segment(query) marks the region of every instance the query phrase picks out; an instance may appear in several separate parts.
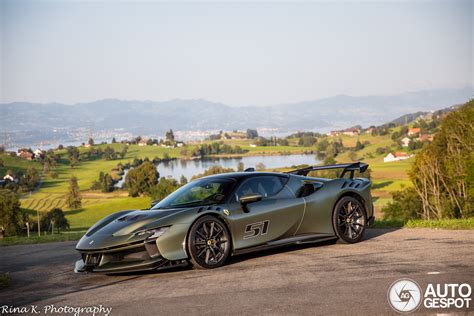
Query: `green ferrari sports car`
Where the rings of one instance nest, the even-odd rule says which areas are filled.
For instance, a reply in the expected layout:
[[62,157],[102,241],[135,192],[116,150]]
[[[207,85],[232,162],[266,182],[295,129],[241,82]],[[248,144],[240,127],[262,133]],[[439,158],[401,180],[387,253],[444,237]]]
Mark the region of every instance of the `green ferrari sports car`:
[[[78,243],[76,247],[82,257],[75,265],[75,272],[98,272],[110,274],[147,270],[158,270],[191,264],[199,268],[215,268],[223,265],[229,256],[293,244],[302,244],[339,239],[347,244],[362,240],[365,229],[375,221],[370,189],[371,183],[368,179],[354,177],[355,172],[362,173],[367,169],[368,164],[357,163],[322,166],[313,166],[284,173],[276,172],[255,172],[254,168],[246,171],[214,175],[195,180],[183,186],[147,210],[130,210],[114,213],[101,220],[91,227]],[[307,176],[312,170],[342,169],[340,177],[332,179]]]

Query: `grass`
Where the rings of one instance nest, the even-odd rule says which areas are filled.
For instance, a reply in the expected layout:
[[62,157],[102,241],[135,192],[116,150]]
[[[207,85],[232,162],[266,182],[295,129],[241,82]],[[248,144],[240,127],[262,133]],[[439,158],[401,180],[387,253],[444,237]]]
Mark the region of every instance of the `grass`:
[[11,279],[8,273],[6,273],[0,272],[0,290],[5,288],[9,287],[11,283]]
[[17,236],[5,237],[2,239],[0,239],[0,246],[8,246],[26,244],[33,244],[53,242],[74,241],[78,240],[84,235],[85,231],[79,232],[63,232],[59,234],[51,234],[38,236],[33,233],[29,238],[25,236]]
[[412,219],[407,221],[399,220],[376,220],[371,228],[427,228],[438,229],[461,230],[469,230],[474,229],[474,217],[464,219],[448,219],[432,220]]
[[36,210],[42,213],[50,211],[53,207],[59,207],[63,209],[69,222],[71,229],[77,230],[80,229],[86,229],[102,218],[112,213],[122,210],[144,209],[150,206],[151,200],[149,197],[140,197],[134,198],[126,196],[126,192],[116,192],[108,194],[104,193],[97,193],[83,193],[82,208],[77,210],[71,210],[67,208],[63,194],[54,194],[50,195],[42,193],[35,194],[28,198],[21,201],[21,205],[30,215],[32,221],[36,221],[37,215]]
[[430,220],[410,220],[406,223],[405,227],[410,228],[423,228],[446,229],[474,229],[474,217],[466,219],[452,219]]
[[31,167],[36,168],[40,174],[42,167],[41,163],[37,161],[26,160],[18,157],[13,157],[7,154],[0,154],[0,158],[3,162],[3,166],[0,166],[0,177],[3,178],[7,171],[10,170],[15,174],[19,172],[19,171],[25,173],[28,168]]
[[[141,209],[150,206],[150,198],[143,197],[133,198],[127,196],[127,192],[121,191],[106,193],[95,192],[90,190],[93,182],[97,180],[100,172],[109,172],[119,163],[125,164],[136,158],[163,158],[166,153],[169,157],[184,158],[184,149],[188,154],[195,150],[200,144],[214,142],[207,141],[199,143],[191,144],[181,148],[166,148],[159,146],[147,146],[129,145],[126,156],[122,159],[111,160],[97,159],[86,159],[85,155],[89,149],[83,147],[79,147],[82,159],[76,167],[71,168],[68,163],[66,150],[55,151],[62,156],[54,170],[58,176],[55,180],[48,173],[39,191],[31,195],[23,195],[21,201],[21,207],[28,211],[32,221],[36,221],[37,211],[41,213],[48,212],[54,207],[58,207],[64,210],[72,230],[85,230],[97,221],[110,213],[128,209]],[[375,153],[376,148],[390,146],[394,151],[396,147],[389,134],[384,136],[373,136],[369,134],[363,134],[357,137],[346,136],[326,137],[330,142],[341,138],[345,146],[354,147],[358,138],[362,142],[368,142],[364,149],[357,152],[357,156],[369,164],[372,171],[373,187],[372,191],[377,218],[381,218],[380,209],[391,200],[391,193],[404,187],[411,185],[407,173],[411,166],[413,159],[389,163],[383,163],[383,156]],[[239,146],[249,151],[243,156],[258,155],[298,154],[310,151],[316,151],[316,147],[278,146],[264,146],[250,147],[254,140],[225,140],[226,144]],[[65,199],[69,180],[71,176],[76,176],[82,196],[82,208],[78,210],[68,209]],[[19,158],[2,155],[5,167],[1,168],[0,172],[4,172],[8,169],[17,170],[26,170],[30,165],[41,170],[41,163],[23,160]],[[115,151],[121,151],[125,144],[95,145],[102,149],[110,145]],[[348,151],[337,156],[337,162],[350,162]],[[299,139],[290,139],[290,145],[296,145]],[[45,237],[54,239],[59,237]]]

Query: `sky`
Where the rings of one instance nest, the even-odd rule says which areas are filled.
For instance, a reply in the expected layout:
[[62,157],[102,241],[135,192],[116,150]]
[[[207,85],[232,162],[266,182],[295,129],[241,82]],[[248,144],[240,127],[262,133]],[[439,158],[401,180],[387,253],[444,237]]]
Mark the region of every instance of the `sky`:
[[313,2],[188,2],[34,1],[0,0],[0,103],[19,101],[75,103],[108,98],[135,100],[205,99],[234,106],[249,105],[265,105],[317,99],[343,94],[356,96],[369,95],[391,95],[411,91],[465,87],[473,85],[473,1]]

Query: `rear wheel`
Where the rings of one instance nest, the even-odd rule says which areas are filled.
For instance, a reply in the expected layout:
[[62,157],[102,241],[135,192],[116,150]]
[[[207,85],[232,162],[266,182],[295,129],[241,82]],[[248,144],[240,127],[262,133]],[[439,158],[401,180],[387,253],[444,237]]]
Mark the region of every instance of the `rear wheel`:
[[362,203],[356,199],[348,196],[339,200],[335,207],[333,214],[333,224],[335,232],[338,238],[347,243],[354,243],[361,240],[365,231],[367,219],[365,209]]
[[191,228],[188,238],[188,248],[191,258],[191,262],[195,267],[208,269],[218,267],[222,265],[230,254],[231,247],[230,242],[230,234],[225,224],[217,218],[212,216],[203,216],[196,221]]

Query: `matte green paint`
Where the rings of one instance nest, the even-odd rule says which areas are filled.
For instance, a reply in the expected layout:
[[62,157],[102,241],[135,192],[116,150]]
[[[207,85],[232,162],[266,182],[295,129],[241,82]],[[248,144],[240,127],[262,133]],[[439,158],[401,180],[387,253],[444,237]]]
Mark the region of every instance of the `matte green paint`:
[[[247,205],[248,211],[246,213],[234,196],[225,204],[214,206],[209,209],[197,207],[183,209],[136,211],[126,211],[113,214],[96,223],[78,243],[76,248],[80,251],[99,252],[103,249],[141,241],[150,235],[136,236],[133,232],[170,225],[170,229],[156,240],[156,244],[162,257],[169,260],[189,259],[186,248],[186,241],[188,232],[192,224],[200,217],[206,215],[212,215],[221,218],[229,228],[232,240],[233,251],[260,245],[287,237],[313,233],[335,236],[332,221],[332,215],[334,206],[341,197],[348,194],[356,194],[364,203],[368,218],[374,215],[370,190],[370,181],[366,179],[337,179],[331,180],[293,175],[289,175],[289,180],[281,191],[274,196]],[[251,238],[244,238],[247,225],[264,222],[268,221],[268,232]],[[324,184],[321,188],[311,195],[299,198],[293,196],[304,183],[312,183],[317,182]],[[145,217],[129,221],[120,221],[116,220],[125,216],[147,215]],[[349,187],[349,182],[355,182],[354,186]],[[355,189],[355,183],[360,185]]]

